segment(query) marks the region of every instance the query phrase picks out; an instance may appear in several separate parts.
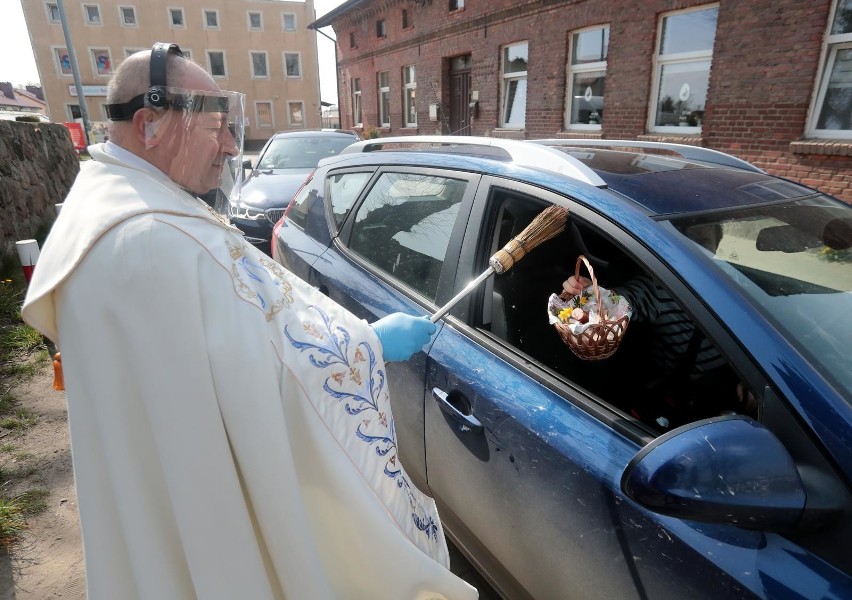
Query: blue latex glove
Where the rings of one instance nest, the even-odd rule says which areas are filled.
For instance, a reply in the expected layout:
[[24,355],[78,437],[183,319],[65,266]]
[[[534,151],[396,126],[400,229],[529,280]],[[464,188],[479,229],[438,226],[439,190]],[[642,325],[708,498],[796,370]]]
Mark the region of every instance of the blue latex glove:
[[409,359],[414,353],[418,351],[429,341],[430,337],[437,329],[436,325],[430,321],[428,316],[416,317],[400,312],[390,314],[370,325],[381,342],[383,349],[383,357],[385,361],[400,361]]

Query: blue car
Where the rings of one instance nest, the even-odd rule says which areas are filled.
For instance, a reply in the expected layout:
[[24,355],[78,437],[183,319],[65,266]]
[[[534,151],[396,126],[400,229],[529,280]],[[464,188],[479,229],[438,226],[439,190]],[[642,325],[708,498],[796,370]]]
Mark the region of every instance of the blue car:
[[[372,321],[394,311],[434,315],[489,266],[489,258],[510,241],[523,238],[542,210],[554,204],[570,211],[563,232],[533,247],[507,272],[489,277],[450,308],[429,344],[407,361],[386,365],[401,459],[412,479],[436,500],[448,536],[503,599],[852,598],[852,206],[718,152],[684,146],[636,142],[569,140],[509,141],[486,138],[409,138],[361,141],[321,164],[293,199],[273,235],[273,258],[358,316]],[[547,306],[571,274],[592,277],[585,267],[577,271],[578,256],[586,257],[599,290],[632,293],[630,320],[613,355],[603,358],[578,354],[558,332]],[[654,293],[636,295],[637,280]]]

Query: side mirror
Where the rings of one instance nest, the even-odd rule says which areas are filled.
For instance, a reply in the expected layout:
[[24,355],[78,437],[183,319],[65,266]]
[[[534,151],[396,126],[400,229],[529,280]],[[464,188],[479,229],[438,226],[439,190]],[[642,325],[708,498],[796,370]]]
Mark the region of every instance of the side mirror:
[[243,169],[247,169],[250,170],[254,167],[252,167],[252,163],[250,159],[244,159],[242,165]]
[[750,418],[741,416],[726,416],[699,421],[671,431],[649,443],[630,462],[621,477],[621,489],[628,496],[644,507],[660,514],[697,521],[730,524],[749,529],[781,531],[793,529],[803,516],[807,498],[805,487],[795,463],[783,445],[769,430]]

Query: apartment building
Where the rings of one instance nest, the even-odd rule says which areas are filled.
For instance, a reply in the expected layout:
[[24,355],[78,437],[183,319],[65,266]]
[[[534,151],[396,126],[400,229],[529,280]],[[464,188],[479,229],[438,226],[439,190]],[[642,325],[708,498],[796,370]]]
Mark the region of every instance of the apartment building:
[[[321,127],[321,111],[316,34],[306,26],[315,19],[314,1],[246,0],[100,0],[84,1],[64,0],[63,4],[81,80],[89,120],[92,124],[106,121],[105,105],[107,85],[114,69],[129,55],[140,50],[150,49],[155,42],[176,42],[191,59],[206,69],[218,82],[221,88],[246,93],[246,148],[259,148],[275,131]],[[57,122],[80,119],[81,112],[57,2],[41,0],[21,0],[50,117]]]
[[313,28],[332,27],[337,37],[338,78],[341,125],[384,135],[453,133],[530,139],[550,137],[620,139],[673,142],[702,146],[734,154],[772,173],[798,181],[852,202],[852,1],[846,0],[554,0],[349,0],[309,25]]

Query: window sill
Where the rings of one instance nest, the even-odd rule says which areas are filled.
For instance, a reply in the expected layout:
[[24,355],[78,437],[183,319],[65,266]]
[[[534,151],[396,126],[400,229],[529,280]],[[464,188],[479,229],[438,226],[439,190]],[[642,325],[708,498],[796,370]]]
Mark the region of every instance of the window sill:
[[645,141],[667,143],[675,143],[695,146],[704,147],[703,139],[700,135],[688,134],[683,135],[665,134],[646,134],[637,136],[636,140]]
[[522,140],[526,138],[526,134],[525,129],[496,128],[492,130],[491,134],[493,137],[509,139],[518,139]]
[[852,156],[852,140],[848,139],[821,139],[816,138],[790,142],[789,147],[791,152],[795,154],[814,154],[823,155]]
[[594,131],[584,130],[569,130],[571,129],[558,132],[557,131],[556,138],[561,139],[602,139],[603,135],[601,130]]

